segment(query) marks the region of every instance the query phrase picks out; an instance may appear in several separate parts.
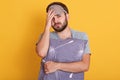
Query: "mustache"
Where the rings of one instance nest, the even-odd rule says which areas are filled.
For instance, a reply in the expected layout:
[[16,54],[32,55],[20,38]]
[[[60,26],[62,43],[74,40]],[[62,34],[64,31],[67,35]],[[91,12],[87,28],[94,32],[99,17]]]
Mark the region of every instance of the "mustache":
[[61,24],[63,23],[57,22],[59,23],[55,23],[55,25]]

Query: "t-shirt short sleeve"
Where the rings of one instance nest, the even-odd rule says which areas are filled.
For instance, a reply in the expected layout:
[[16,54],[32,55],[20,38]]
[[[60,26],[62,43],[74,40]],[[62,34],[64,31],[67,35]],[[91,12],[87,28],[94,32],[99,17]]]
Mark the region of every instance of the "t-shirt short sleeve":
[[73,31],[75,30],[72,31],[73,38],[79,38],[77,39],[87,40],[87,42],[85,48],[84,54],[91,54],[90,50],[88,37],[86,33],[84,32]]
[[89,42],[87,34],[84,33],[83,39],[86,40],[87,40],[87,44],[86,44],[84,53],[86,54],[90,54],[91,53],[90,50],[89,46]]

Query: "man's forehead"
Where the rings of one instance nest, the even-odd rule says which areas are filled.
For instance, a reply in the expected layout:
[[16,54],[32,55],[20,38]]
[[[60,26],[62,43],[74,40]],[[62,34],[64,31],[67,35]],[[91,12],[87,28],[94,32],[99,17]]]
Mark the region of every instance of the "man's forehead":
[[57,15],[61,15],[63,13],[68,13],[59,5],[53,5],[49,7],[49,10],[53,9],[54,10],[56,15],[59,14]]

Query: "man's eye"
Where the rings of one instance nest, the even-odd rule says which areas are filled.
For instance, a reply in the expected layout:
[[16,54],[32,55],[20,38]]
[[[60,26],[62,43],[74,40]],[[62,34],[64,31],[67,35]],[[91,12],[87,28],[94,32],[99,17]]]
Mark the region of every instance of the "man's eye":
[[62,16],[61,15],[57,15],[58,18]]

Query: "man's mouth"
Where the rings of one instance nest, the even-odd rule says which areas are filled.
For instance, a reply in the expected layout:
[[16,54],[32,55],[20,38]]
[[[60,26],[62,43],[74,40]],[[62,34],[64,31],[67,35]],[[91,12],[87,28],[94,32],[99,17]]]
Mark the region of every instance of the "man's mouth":
[[57,23],[56,22],[55,27],[59,28],[61,24],[62,23]]

